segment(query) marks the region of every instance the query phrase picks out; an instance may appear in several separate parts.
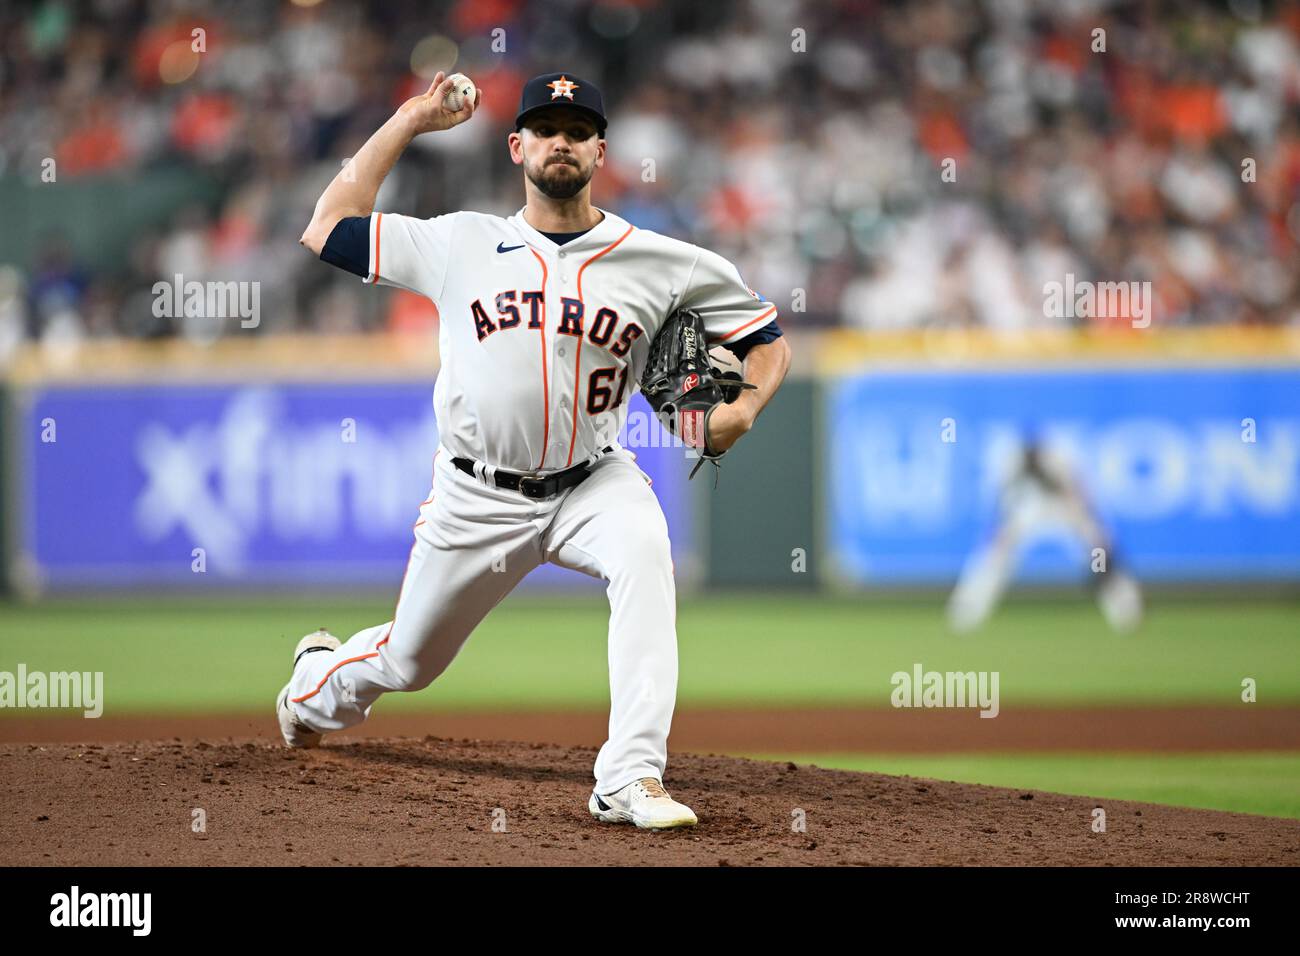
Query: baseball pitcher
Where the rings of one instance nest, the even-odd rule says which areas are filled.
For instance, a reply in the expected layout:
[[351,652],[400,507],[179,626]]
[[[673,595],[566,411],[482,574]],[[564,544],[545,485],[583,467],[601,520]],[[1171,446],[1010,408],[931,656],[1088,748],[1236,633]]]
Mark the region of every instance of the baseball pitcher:
[[[600,92],[591,82],[567,72],[539,76],[526,83],[508,149],[523,174],[526,204],[508,219],[465,210],[424,219],[373,210],[379,186],[413,137],[445,130],[472,119],[481,97],[465,76],[438,74],[426,92],[409,100],[373,135],[323,193],[300,241],[324,261],[363,278],[424,294],[438,305],[441,362],[433,397],[440,440],[428,499],[422,503],[393,619],[340,641],[323,631],[304,637],[295,650],[292,677],[277,699],[277,716],[287,746],[314,747],[324,734],[362,722],[383,692],[422,690],[446,669],[479,622],[533,568],[546,561],[607,581],[610,710],[607,739],[597,754],[589,811],[599,820],[659,829],[695,825],[695,812],[671,798],[662,785],[678,675],[674,578],[666,521],[644,473],[617,440],[632,392],[640,387],[662,422],[714,464],[748,430],[784,380],[790,355],[773,306],[746,286],[734,265],[711,251],[639,228],[590,202],[590,181],[605,160],[607,122]],[[742,359],[744,381],[713,368],[706,352],[720,344]]]

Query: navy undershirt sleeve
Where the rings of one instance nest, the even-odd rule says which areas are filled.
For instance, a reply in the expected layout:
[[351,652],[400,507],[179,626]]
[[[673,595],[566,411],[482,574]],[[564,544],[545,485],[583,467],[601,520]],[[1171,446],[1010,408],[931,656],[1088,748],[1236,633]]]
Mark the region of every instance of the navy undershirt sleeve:
[[369,276],[369,245],[370,217],[345,217],[336,224],[320,253],[320,260],[365,278]]
[[758,330],[731,343],[723,343],[722,347],[731,351],[739,359],[743,361],[750,349],[757,345],[769,343],[784,335],[775,319]]

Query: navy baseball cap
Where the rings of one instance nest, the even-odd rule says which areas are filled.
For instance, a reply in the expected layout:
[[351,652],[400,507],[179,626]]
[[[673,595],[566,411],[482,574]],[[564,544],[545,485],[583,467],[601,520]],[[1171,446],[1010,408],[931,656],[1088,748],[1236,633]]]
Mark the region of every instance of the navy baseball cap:
[[607,124],[604,112],[602,95],[595,85],[571,73],[558,72],[540,75],[528,81],[523,88],[515,130],[519,131],[530,114],[551,106],[569,106],[585,111],[596,124],[599,134],[603,139]]

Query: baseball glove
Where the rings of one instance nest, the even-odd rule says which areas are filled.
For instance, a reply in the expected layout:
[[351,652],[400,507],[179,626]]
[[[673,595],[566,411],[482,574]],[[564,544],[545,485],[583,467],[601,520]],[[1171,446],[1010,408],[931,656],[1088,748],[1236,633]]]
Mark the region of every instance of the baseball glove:
[[682,308],[670,315],[651,343],[649,354],[640,382],[640,389],[664,427],[683,440],[686,445],[699,450],[700,460],[688,475],[692,479],[706,460],[715,465],[715,488],[721,459],[725,453],[714,450],[709,443],[708,424],[711,414],[720,404],[734,402],[742,390],[757,387],[744,381],[739,373],[724,370],[713,365],[708,354],[703,320],[697,311]]

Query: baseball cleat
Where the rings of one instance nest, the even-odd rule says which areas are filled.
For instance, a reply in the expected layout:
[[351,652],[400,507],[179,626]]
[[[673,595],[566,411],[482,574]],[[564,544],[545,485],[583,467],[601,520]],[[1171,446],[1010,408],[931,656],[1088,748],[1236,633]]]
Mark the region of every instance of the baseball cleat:
[[[276,711],[282,736],[287,747],[296,748],[314,748],[319,746],[323,737],[323,733],[315,730],[300,720],[288,699],[290,684],[286,684],[277,697]],[[293,662],[294,669],[302,657],[309,653],[320,651],[332,651],[339,648],[341,642],[323,628],[302,638],[295,648]]]
[[587,806],[593,817],[603,822],[612,823],[630,822],[643,829],[667,829],[697,825],[698,820],[694,812],[688,807],[673,800],[657,778],[647,777],[634,781],[612,794],[602,795],[592,792]]

